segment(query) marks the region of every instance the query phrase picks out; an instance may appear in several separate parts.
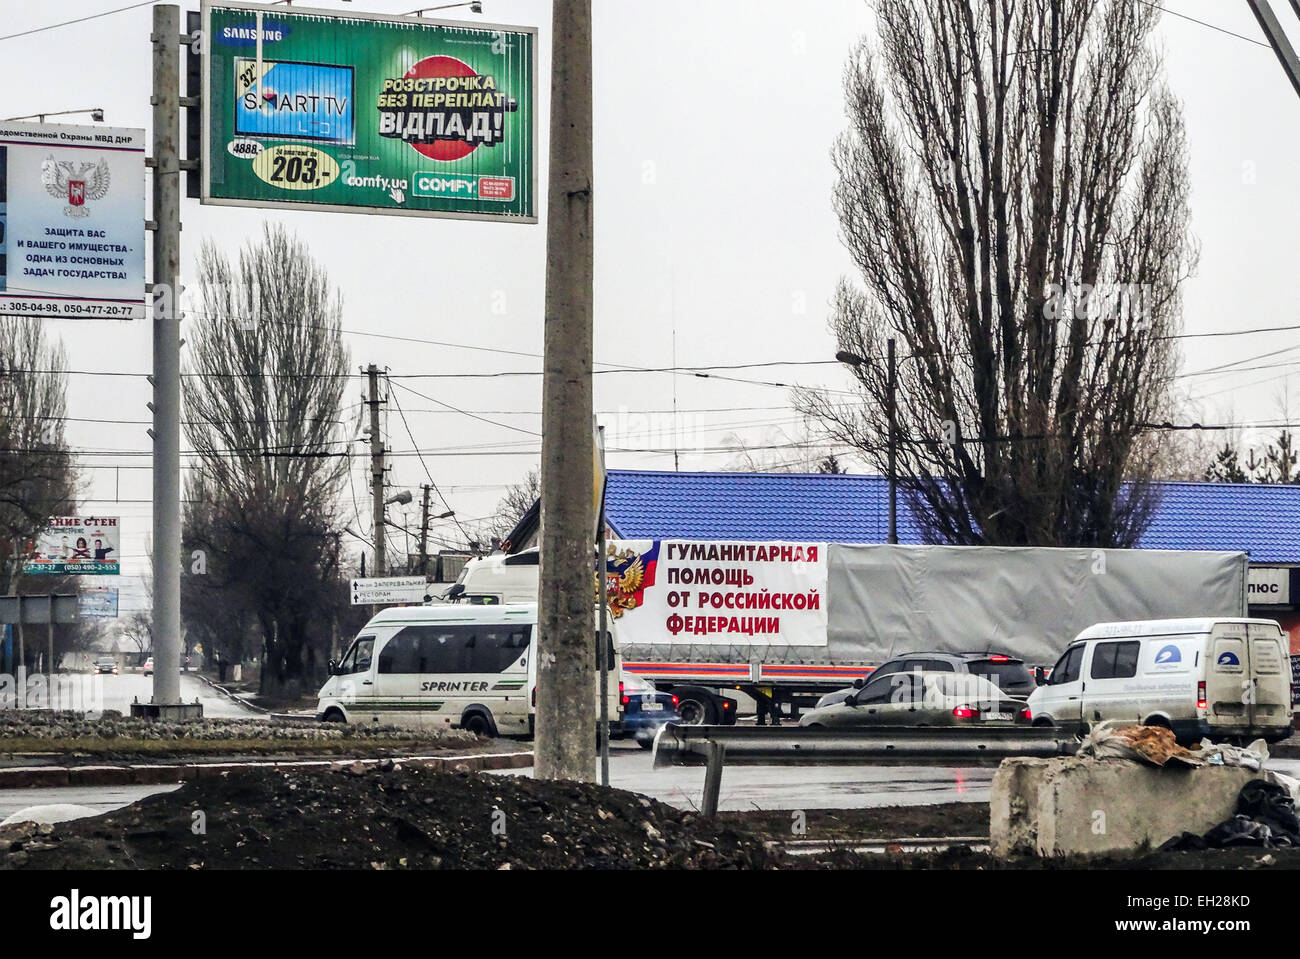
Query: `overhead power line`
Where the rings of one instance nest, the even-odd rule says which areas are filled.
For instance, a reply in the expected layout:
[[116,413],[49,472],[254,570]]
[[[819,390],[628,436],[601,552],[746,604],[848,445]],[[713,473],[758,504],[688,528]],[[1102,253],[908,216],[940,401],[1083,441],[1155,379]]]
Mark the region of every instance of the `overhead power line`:
[[18,32],[0,37],[0,41],[26,36],[77,24],[148,6],[153,6],[157,0],[144,0],[142,2],[78,18],[51,24]]

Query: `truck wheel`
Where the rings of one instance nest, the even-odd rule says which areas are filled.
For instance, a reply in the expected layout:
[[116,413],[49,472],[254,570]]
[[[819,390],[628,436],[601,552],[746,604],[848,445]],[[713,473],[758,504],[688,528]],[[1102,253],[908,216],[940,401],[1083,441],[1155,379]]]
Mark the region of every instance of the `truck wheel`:
[[719,711],[715,697],[706,690],[695,688],[673,690],[679,698],[677,710],[683,725],[717,725]]

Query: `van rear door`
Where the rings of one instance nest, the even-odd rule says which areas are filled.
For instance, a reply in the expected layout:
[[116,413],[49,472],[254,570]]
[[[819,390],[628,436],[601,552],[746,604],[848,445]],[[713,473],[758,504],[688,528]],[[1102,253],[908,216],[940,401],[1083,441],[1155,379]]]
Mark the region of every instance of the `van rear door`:
[[1259,728],[1291,726],[1289,641],[1282,635],[1280,628],[1274,624],[1257,623],[1248,625],[1249,647],[1249,677],[1252,682],[1253,711],[1249,706],[1247,711],[1252,713],[1252,725]]
[[1248,690],[1252,687],[1247,625],[1243,623],[1217,623],[1209,636],[1205,674],[1207,683],[1206,695],[1210,724],[1221,727],[1239,727],[1244,731],[1253,724],[1254,710]]

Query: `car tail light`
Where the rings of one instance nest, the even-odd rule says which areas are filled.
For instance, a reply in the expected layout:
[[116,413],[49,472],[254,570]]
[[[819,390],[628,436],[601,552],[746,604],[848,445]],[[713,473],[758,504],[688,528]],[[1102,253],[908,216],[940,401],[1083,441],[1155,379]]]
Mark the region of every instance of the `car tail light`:
[[676,708],[679,704],[679,698],[674,694],[671,698],[672,705]]
[[1032,713],[1029,707],[1025,707],[1020,710],[1020,718],[1027,720],[1032,720]]
[[623,681],[619,681],[619,694],[621,699],[621,703],[626,706],[630,703],[630,697],[625,692],[625,685]]
[[535,709],[536,705],[536,698],[537,688],[535,685],[532,689],[531,698],[531,704]]
[[1201,680],[1198,684],[1198,700],[1197,705],[1198,709],[1207,709],[1208,705],[1206,691],[1206,682]]
[[952,711],[952,715],[957,718],[962,719],[968,719],[977,717],[979,711],[968,706],[957,706]]
[[1010,662],[1010,657],[1003,655],[992,655],[988,657],[989,661],[994,662]]
[[724,711],[730,709],[732,706],[732,702],[724,700],[722,703],[722,707]]

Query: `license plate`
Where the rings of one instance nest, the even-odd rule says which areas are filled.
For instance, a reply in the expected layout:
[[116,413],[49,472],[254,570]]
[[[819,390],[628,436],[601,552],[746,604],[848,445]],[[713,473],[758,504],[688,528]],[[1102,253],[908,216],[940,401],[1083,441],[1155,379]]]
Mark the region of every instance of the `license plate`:
[[1013,719],[1013,714],[1009,712],[990,712],[982,715],[982,720],[993,721],[1009,721]]
[[643,711],[662,711],[664,706],[660,703],[645,703],[641,706]]

